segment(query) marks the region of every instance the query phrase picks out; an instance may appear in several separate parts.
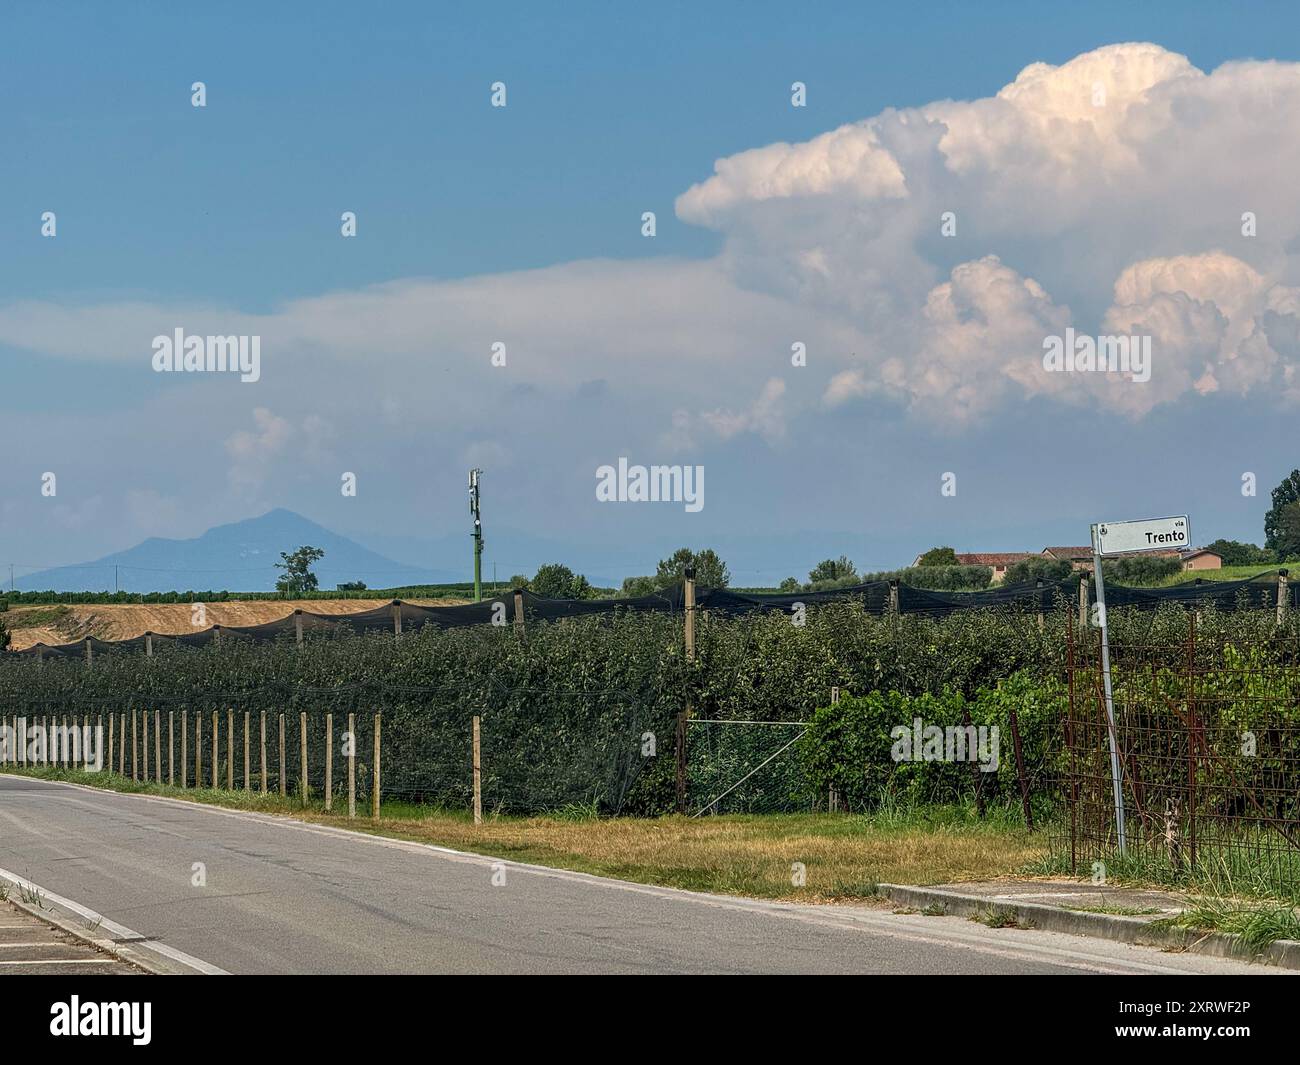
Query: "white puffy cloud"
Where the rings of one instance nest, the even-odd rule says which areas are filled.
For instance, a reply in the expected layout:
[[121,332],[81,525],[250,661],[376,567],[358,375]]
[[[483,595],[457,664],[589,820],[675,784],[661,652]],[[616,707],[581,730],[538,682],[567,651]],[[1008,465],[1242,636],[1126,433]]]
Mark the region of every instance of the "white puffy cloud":
[[[263,384],[256,401],[303,426],[347,380],[353,409],[363,403],[396,424],[418,394],[459,395],[500,387],[551,400],[588,380],[608,382],[591,406],[634,398],[638,439],[653,442],[686,417],[710,441],[750,433],[775,444],[817,403],[846,409],[868,396],[902,406],[939,428],[959,431],[1023,400],[1118,409],[1138,418],[1159,405],[1202,402],[1214,394],[1291,396],[1300,364],[1300,201],[1292,189],[1300,164],[1300,64],[1236,61],[1208,73],[1155,44],[1114,44],[1057,65],[1033,62],[992,96],[887,111],[800,142],[763,145],[714,162],[713,173],[679,195],[678,216],[722,233],[723,249],[709,260],[585,261],[454,281],[408,279],[292,301],[261,315],[202,305],[18,303],[0,307],[0,342],[58,357],[105,361],[148,375],[149,340],[180,326],[190,333],[262,335]],[[1081,333],[1140,333],[1153,337],[1153,379],[1141,385],[1115,375],[1048,374],[1042,368],[1043,340],[1069,327]],[[274,425],[232,437],[235,452],[273,443]],[[808,343],[809,366],[791,371],[784,354],[795,339]],[[472,432],[474,417],[451,410],[443,428]],[[490,368],[491,344],[506,342],[509,368]],[[1258,219],[1256,237],[1243,236],[1240,216],[1250,210]],[[940,236],[941,214],[955,213],[957,236]]]

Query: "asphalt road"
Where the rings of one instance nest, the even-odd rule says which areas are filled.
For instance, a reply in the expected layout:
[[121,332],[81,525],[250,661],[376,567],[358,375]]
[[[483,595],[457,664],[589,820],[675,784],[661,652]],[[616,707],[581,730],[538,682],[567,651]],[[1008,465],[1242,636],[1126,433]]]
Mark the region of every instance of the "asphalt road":
[[137,934],[231,973],[1039,973],[1258,973],[1260,967],[1046,932],[988,928],[963,919],[900,915],[866,907],[786,905],[691,893],[524,865],[256,814],[0,775],[0,866]]

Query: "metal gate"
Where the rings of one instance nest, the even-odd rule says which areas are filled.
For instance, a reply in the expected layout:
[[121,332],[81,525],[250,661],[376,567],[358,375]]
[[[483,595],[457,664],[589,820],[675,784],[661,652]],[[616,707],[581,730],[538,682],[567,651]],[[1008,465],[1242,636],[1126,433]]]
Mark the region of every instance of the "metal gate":
[[1223,893],[1295,894],[1300,888],[1300,647],[1293,638],[1234,642],[1222,636],[1198,639],[1196,614],[1188,612],[1184,639],[1154,644],[1111,640],[1111,664],[1115,726],[1127,833],[1125,853],[1118,846],[1098,630],[1069,628],[1067,654],[1069,698],[1061,772],[1069,818],[1059,831],[1068,834],[1072,868],[1100,862],[1114,871],[1166,881],[1208,883]]

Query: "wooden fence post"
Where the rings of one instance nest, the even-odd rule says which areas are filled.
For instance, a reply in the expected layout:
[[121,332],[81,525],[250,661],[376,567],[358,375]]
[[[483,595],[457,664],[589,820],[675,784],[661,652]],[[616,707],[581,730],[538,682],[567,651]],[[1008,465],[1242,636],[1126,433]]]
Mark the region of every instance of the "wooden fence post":
[[474,822],[477,826],[482,823],[481,793],[481,761],[480,738],[480,717],[476,715],[472,719],[472,760],[473,810]]
[[287,797],[287,766],[286,743],[286,716],[282,711],[279,715],[279,790],[281,797]]
[[246,792],[251,790],[250,777],[251,770],[250,747],[250,712],[246,710],[243,716],[243,788]]
[[296,643],[300,648],[303,643],[303,632],[302,611],[300,608],[295,610],[295,633]]
[[151,632],[145,632],[146,657],[153,657],[153,636]]
[[138,781],[139,777],[139,765],[138,756],[139,752],[138,743],[138,719],[139,711],[133,707],[131,713],[131,724],[132,750],[131,755],[132,781]]
[[183,790],[187,787],[188,771],[188,732],[187,728],[188,714],[188,709],[183,709],[181,715],[180,749],[181,753],[180,780],[180,786]]
[[226,784],[227,790],[233,790],[234,726],[234,717],[233,708],[227,708],[227,738],[226,745],[227,751]]
[[[676,813],[684,815],[687,811],[687,723],[692,709],[689,695],[683,709],[679,714],[675,739],[676,783]],[[695,655],[695,572],[693,566],[686,566],[684,573],[683,591],[684,595],[684,628],[687,663],[693,663]]]
[[394,635],[399,637],[402,633],[402,628],[401,605],[400,600],[394,600],[391,606],[391,612],[393,620]]
[[1276,625],[1282,625],[1285,619],[1288,603],[1288,569],[1281,569],[1278,575],[1276,609]]
[[381,799],[381,736],[382,714],[377,712],[374,717],[373,752],[372,816],[376,822],[380,819]]
[[332,809],[332,713],[326,713],[325,759],[324,798],[325,811],[329,813]]
[[513,594],[514,614],[513,622],[515,635],[522,641],[525,634],[524,602],[522,590],[516,589]]
[[155,782],[161,786],[162,781],[161,736],[161,710],[154,709],[154,740]]
[[349,713],[348,720],[348,741],[346,747],[347,764],[348,768],[348,818],[355,818],[356,814],[355,791],[355,749],[356,743],[355,720],[355,713]]
[[1042,603],[1042,594],[1043,582],[1041,578],[1036,578],[1035,582],[1037,619],[1037,625],[1040,632],[1044,630],[1045,626],[1045,616]]
[[219,710],[213,710],[212,715],[211,758],[212,762],[211,771],[212,789],[219,790]]
[[120,712],[120,719],[118,753],[118,775],[125,778],[126,725],[127,716],[125,712]]
[[300,714],[300,788],[302,805],[306,807],[308,803],[308,771],[307,748],[307,712],[303,710]]
[[108,754],[107,761],[108,772],[112,773],[115,765],[114,757],[115,725],[116,714],[110,712],[109,719]]
[[168,782],[169,786],[174,786],[175,782],[174,765],[174,711],[169,709],[168,724]]
[[149,763],[149,712],[144,709],[141,713],[141,723],[142,773],[141,778],[143,782],[148,782],[150,776]]
[[260,713],[260,792],[263,797],[267,794],[267,754],[266,731],[266,713],[263,709]]
[[1089,588],[1089,574],[1087,570],[1079,572],[1078,613],[1079,630],[1081,634],[1086,633],[1088,626]]
[[194,763],[194,787],[200,790],[203,786],[202,757],[202,714],[201,710],[195,710]]
[[899,590],[899,579],[895,578],[890,580],[889,585],[889,590],[888,609],[891,619],[897,618],[899,611],[899,603],[900,599]]

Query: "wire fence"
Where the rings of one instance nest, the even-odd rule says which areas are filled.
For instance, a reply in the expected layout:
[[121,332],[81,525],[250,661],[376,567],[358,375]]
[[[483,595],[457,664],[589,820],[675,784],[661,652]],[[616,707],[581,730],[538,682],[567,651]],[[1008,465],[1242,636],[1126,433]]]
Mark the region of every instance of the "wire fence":
[[1162,880],[1208,877],[1229,891],[1300,892],[1300,642],[1285,636],[1268,645],[1238,646],[1221,638],[1199,635],[1195,613],[1187,615],[1185,639],[1152,644],[1113,641],[1110,649],[1116,748],[1120,772],[1126,846],[1120,847],[1098,637],[1071,633],[1068,667],[1070,690],[1060,782],[1069,816],[1060,821],[1054,845],[1069,850],[1071,865],[1128,870]]

